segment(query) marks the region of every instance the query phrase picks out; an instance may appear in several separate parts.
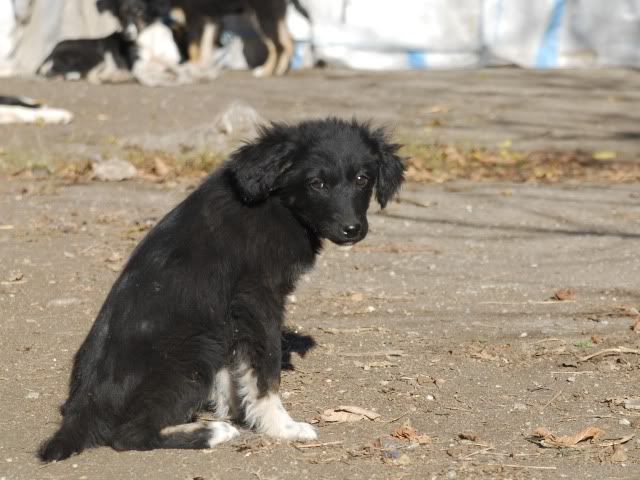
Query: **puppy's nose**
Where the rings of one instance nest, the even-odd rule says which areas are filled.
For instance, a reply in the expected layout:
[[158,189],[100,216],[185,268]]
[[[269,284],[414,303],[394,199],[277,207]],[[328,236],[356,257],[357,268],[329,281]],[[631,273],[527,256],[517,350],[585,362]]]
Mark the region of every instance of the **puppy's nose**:
[[343,233],[345,237],[349,239],[357,237],[361,229],[361,225],[359,224],[354,224],[350,225],[347,225],[343,227]]

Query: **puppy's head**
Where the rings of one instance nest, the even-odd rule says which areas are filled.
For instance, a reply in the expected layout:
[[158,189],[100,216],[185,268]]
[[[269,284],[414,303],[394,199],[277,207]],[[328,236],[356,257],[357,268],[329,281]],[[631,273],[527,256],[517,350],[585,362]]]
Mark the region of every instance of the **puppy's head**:
[[275,197],[291,210],[298,219],[321,238],[326,238],[338,244],[352,244],[364,239],[368,229],[366,214],[374,189],[376,199],[383,208],[399,188],[403,180],[403,165],[397,153],[399,145],[389,142],[383,129],[373,129],[367,124],[331,118],[304,122],[296,126],[277,124],[263,130],[257,140],[242,147],[233,154],[226,168],[243,202],[251,205]]

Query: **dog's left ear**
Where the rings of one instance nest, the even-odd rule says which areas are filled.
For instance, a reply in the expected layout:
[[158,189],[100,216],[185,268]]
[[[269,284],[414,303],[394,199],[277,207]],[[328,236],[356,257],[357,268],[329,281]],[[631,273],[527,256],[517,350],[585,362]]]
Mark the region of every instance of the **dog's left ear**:
[[262,128],[259,137],[255,140],[241,147],[232,154],[227,166],[227,170],[232,178],[232,182],[243,201],[248,204],[254,204],[266,200],[270,193],[276,188],[278,179],[292,166],[296,145],[292,128],[282,124],[274,124],[269,127]]
[[376,199],[383,209],[390,199],[396,194],[404,180],[404,172],[405,168],[400,157],[397,153],[401,145],[389,142],[387,134],[383,127],[372,131],[367,128],[368,141],[378,158],[378,173],[375,188],[375,193]]

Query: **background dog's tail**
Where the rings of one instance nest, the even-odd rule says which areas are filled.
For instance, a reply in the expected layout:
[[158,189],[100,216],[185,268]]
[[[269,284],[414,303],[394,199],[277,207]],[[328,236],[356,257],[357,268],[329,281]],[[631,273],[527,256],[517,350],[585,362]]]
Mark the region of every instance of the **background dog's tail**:
[[59,430],[50,438],[42,443],[38,451],[38,457],[44,462],[56,461],[65,459],[74,454],[82,451],[86,447],[86,443],[90,427],[85,420],[84,415],[76,415],[70,414],[65,416],[62,424]]

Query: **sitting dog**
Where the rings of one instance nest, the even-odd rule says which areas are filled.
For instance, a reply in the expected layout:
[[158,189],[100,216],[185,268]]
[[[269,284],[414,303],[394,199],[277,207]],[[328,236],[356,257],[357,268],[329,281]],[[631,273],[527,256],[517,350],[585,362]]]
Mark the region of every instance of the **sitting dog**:
[[[383,130],[370,128],[367,124],[332,119],[306,121],[296,126],[273,124],[254,141],[239,148],[225,164],[159,222],[137,246],[111,290],[88,335],[74,358],[68,398],[61,408],[63,419],[59,430],[38,449],[42,461],[62,460],[87,448],[107,445],[117,450],[146,450],[160,448],[207,449],[240,434],[231,421],[276,438],[292,440],[314,440],[317,434],[311,425],[291,419],[278,396],[281,368],[281,338],[286,296],[292,292],[299,276],[311,268],[325,238],[339,245],[351,245],[363,239],[369,230],[366,215],[372,194],[383,208],[403,182],[403,165],[397,154],[398,145],[389,143]],[[194,421],[195,414],[211,403],[218,420],[212,422]]]

